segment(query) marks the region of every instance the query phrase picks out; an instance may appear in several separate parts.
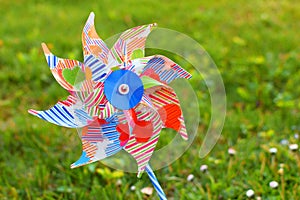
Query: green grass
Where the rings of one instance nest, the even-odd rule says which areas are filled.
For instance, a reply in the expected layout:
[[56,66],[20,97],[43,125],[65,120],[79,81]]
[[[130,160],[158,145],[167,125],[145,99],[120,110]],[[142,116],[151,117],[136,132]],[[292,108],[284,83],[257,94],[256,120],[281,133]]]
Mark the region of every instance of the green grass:
[[[63,128],[46,123],[27,114],[29,108],[43,109],[52,105],[67,94],[54,80],[42,54],[40,43],[45,41],[56,55],[82,60],[81,49],[81,30],[90,12],[94,11],[96,15],[96,29],[103,39],[137,25],[156,22],[159,26],[179,31],[192,37],[204,47],[216,63],[222,75],[227,95],[227,117],[221,138],[211,153],[202,160],[197,155],[210,120],[209,97],[204,90],[200,100],[201,118],[198,135],[193,144],[183,156],[171,165],[155,172],[169,199],[246,199],[246,191],[251,188],[264,199],[300,199],[300,152],[290,152],[288,146],[279,143],[284,139],[299,144],[299,139],[293,135],[300,131],[299,119],[300,115],[300,83],[300,39],[299,35],[300,25],[300,3],[295,0],[267,1],[256,0],[250,1],[231,1],[227,0],[215,1],[139,1],[127,0],[120,3],[108,1],[52,1],[42,2],[31,0],[22,0],[10,1],[0,0],[0,112],[0,199],[157,199],[156,194],[147,197],[140,192],[141,188],[152,185],[144,174],[141,180],[136,178],[136,174],[123,173],[115,173],[100,163],[71,170],[68,166],[80,156],[81,145],[75,130]],[[271,147],[277,147],[278,152],[273,159],[267,150]],[[236,156],[230,157],[226,151],[232,146],[237,152]],[[279,183],[278,189],[270,189],[269,184],[273,179]],[[199,167],[203,164],[207,164],[209,168],[208,173],[201,173]],[[195,174],[195,179],[189,183],[185,178],[190,174]],[[284,164],[284,175],[278,173],[280,163]],[[138,189],[134,192],[129,189],[133,184]],[[121,179],[121,187],[116,183]]]

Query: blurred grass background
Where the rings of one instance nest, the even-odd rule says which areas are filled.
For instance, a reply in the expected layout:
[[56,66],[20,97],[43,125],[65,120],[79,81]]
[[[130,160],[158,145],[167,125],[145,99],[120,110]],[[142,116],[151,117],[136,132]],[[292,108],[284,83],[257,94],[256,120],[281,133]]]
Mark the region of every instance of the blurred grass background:
[[[54,80],[46,63],[40,47],[40,42],[46,42],[57,56],[82,60],[81,39],[81,31],[90,12],[94,11],[96,15],[96,28],[100,36],[105,39],[110,36],[135,26],[155,22],[161,27],[172,29],[186,34],[198,41],[207,51],[216,63],[222,75],[226,89],[228,105],[227,117],[221,137],[213,151],[204,159],[198,158],[198,151],[210,119],[209,96],[204,90],[201,99],[201,115],[202,120],[197,137],[190,149],[176,162],[156,173],[169,199],[246,199],[246,190],[253,189],[256,196],[265,199],[300,199],[299,170],[300,164],[299,151],[291,152],[287,144],[299,144],[300,77],[299,63],[300,55],[299,41],[300,17],[300,3],[296,0],[276,0],[231,1],[227,0],[213,1],[139,1],[127,0],[120,2],[104,0],[100,1],[56,1],[18,0],[12,1],[0,0],[0,131],[0,199],[157,199],[155,193],[149,197],[141,193],[139,189],[151,185],[145,174],[139,181],[134,174],[126,174],[111,170],[99,163],[72,170],[68,166],[80,156],[81,145],[75,130],[58,127],[35,118],[26,113],[29,108],[44,109],[55,103],[67,94]],[[271,156],[268,150],[274,146],[279,150],[275,156]],[[208,164],[208,172],[202,173],[198,168],[203,164]],[[272,180],[279,182],[279,187],[274,189],[268,186]],[[227,151],[229,147],[234,148],[237,152],[236,156],[230,156]],[[193,182],[186,179],[189,173],[194,175]],[[135,191],[129,190],[132,185],[137,186]]]

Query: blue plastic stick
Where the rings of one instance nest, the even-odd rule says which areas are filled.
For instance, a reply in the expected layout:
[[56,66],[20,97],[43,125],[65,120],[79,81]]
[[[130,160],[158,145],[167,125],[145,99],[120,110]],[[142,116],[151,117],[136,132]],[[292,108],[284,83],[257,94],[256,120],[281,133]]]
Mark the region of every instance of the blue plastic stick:
[[157,192],[160,199],[161,200],[167,200],[167,198],[157,179],[149,164],[146,167],[146,171],[152,183],[152,184]]

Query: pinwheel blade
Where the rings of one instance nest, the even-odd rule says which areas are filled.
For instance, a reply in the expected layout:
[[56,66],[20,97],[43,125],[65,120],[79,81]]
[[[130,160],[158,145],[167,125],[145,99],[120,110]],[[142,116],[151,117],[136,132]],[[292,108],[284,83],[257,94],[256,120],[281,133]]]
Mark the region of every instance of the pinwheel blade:
[[103,64],[107,64],[107,57],[109,50],[105,43],[104,42],[98,35],[95,28],[94,22],[95,14],[91,12],[85,25],[82,32],[82,38],[83,52],[85,60],[87,60],[90,55],[93,55],[96,59],[101,60]]
[[47,110],[43,111],[37,111],[32,109],[28,111],[29,113],[49,122],[60,126],[72,128],[79,128],[85,126],[91,122],[92,118],[88,113],[79,106],[77,106],[77,102],[75,97],[71,95],[65,101],[61,101],[56,104],[51,108]]
[[111,49],[108,55],[109,62],[109,66],[113,67],[118,65],[121,64],[125,64],[125,68],[129,65],[129,61],[138,58],[144,57],[144,52],[146,39],[149,34],[153,28],[157,24],[148,24],[150,25],[146,25],[135,27],[124,32],[122,34]]
[[93,90],[87,92],[86,90],[76,92],[76,96],[82,101],[85,107],[98,107],[98,105],[104,105],[107,103],[107,99],[104,94],[104,85],[101,81],[93,86]]
[[69,91],[79,91],[83,90],[83,88],[87,89],[91,89],[92,85],[91,80],[92,73],[90,68],[89,67],[85,67],[81,62],[74,60],[60,58],[51,53],[47,46],[43,42],[42,46],[47,62],[54,77],[59,84],[65,89]]
[[158,55],[154,56],[143,58],[148,60],[147,64],[144,67],[140,75],[141,76],[148,76],[161,82],[167,84],[171,83],[174,79],[181,78],[189,79],[193,76],[186,71],[177,64],[168,58],[164,56]]
[[177,131],[181,135],[184,140],[188,140],[188,135],[187,133],[183,115],[181,109],[179,100],[175,92],[171,87],[165,86],[159,86],[157,87],[156,87],[145,90],[145,93],[148,94],[149,98],[150,98],[153,105],[158,111],[160,115],[164,127],[169,128],[171,128]]
[[[134,109],[137,114],[137,120],[142,121],[151,122],[152,126],[152,130],[146,123],[147,129],[136,129],[141,132],[136,133],[132,133],[129,137],[128,141],[124,147],[124,150],[134,157],[137,163],[138,167],[138,177],[140,177],[149,162],[154,151],[159,138],[160,133],[162,126],[162,122],[160,119],[159,113],[152,108],[148,106],[146,106],[148,103],[143,104],[141,103]],[[147,128],[151,129],[151,134],[149,137],[148,132]],[[147,139],[145,143],[143,139]]]
[[107,67],[108,61],[108,54],[109,50],[105,43],[104,42],[98,35],[95,28],[94,21],[94,13],[92,12],[89,17],[83,29],[82,36],[82,40],[84,59],[84,65],[90,69],[90,75],[93,81],[98,81],[102,82],[106,76],[110,71],[110,67]]
[[115,115],[105,120],[97,119],[82,129],[81,139],[82,141],[82,154],[80,158],[76,162],[71,165],[71,168],[75,168],[84,165],[97,161],[98,161],[115,154],[121,150],[122,150],[119,139],[119,133],[115,130],[118,123],[118,119]]

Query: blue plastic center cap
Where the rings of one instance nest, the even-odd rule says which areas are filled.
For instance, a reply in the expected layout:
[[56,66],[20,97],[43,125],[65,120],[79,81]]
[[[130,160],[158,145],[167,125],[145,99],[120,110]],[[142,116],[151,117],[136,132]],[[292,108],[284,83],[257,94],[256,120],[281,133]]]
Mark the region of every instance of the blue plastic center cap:
[[104,93],[109,102],[115,107],[119,109],[126,110],[130,109],[137,105],[140,101],[142,98],[144,92],[144,88],[141,79],[134,73],[128,70],[124,70],[120,69],[122,70],[117,70],[112,72],[105,81],[104,84]]

